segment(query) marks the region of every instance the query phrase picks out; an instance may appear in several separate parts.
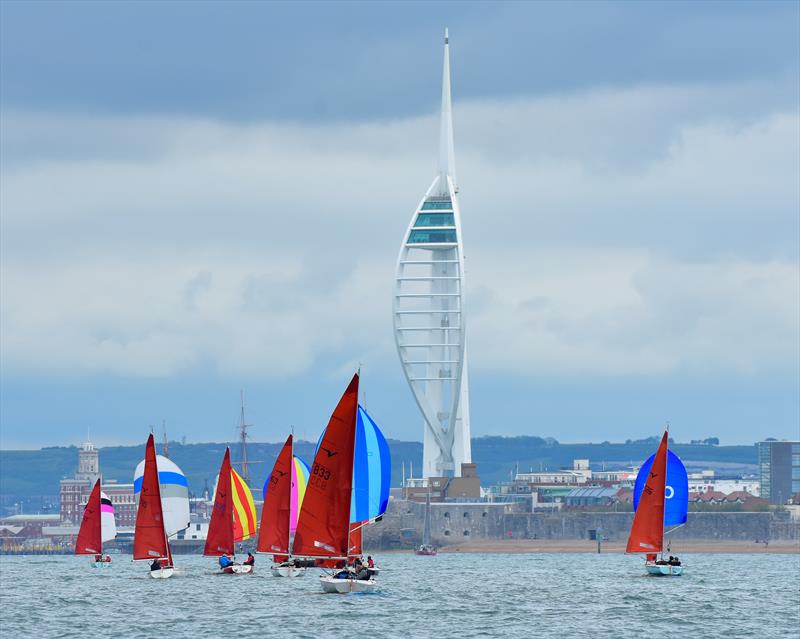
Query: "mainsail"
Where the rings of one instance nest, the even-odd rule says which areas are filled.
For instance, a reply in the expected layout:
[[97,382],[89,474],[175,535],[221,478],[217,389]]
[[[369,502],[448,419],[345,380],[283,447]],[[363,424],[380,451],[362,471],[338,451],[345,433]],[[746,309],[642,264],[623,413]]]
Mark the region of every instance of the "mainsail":
[[[156,455],[156,461],[164,521],[164,526],[167,536],[170,537],[189,526],[190,521],[188,491],[188,481],[182,470],[167,457]],[[145,460],[137,466],[134,475],[134,493],[138,503],[144,472]]]
[[219,473],[214,499],[214,503],[210,522],[203,554],[207,556],[218,556],[224,554],[233,554],[234,550],[233,519],[233,502],[231,490],[231,474],[230,451],[227,447]]
[[99,478],[96,482],[85,507],[75,547],[75,554],[98,554],[102,552],[102,512],[100,482]]
[[167,540],[167,536],[164,526],[164,519],[153,435],[151,432],[147,441],[145,459],[142,465],[142,474],[139,479],[138,490],[138,501],[133,550],[133,560],[145,559],[170,558]]
[[357,416],[359,375],[355,374],[339,402],[330,419],[315,456],[294,539],[294,554],[299,556],[344,558],[348,556],[349,545],[348,540],[352,494],[353,462]]
[[651,553],[661,551],[663,547],[663,540],[665,509],[665,495],[667,468],[668,433],[665,431],[651,466],[646,476],[634,518],[626,548],[627,553]]
[[288,556],[289,551],[291,515],[293,458],[293,436],[290,434],[279,454],[271,473],[264,486],[264,502],[256,552],[273,553],[283,556]]

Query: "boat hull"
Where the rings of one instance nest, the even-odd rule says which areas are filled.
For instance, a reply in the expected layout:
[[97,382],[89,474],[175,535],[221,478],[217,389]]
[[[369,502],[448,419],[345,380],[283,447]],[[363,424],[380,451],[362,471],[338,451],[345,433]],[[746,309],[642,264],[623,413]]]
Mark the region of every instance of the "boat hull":
[[111,567],[111,563],[110,561],[106,561],[96,562],[94,561],[90,564],[95,568],[109,568]]
[[342,594],[372,592],[377,588],[377,582],[373,579],[362,580],[352,579],[337,579],[331,576],[325,575],[321,575],[320,580],[324,592]]
[[277,577],[301,577],[305,575],[307,568],[302,567],[283,565],[277,565],[273,564],[271,567],[272,576]]
[[173,575],[174,571],[174,567],[165,567],[155,570],[150,570],[150,574],[151,578],[158,579],[164,579],[169,578]]
[[253,572],[253,566],[249,565],[238,564],[234,564],[223,569],[221,571],[222,574],[235,574],[239,575],[244,574],[249,574]]
[[647,574],[653,576],[680,576],[683,570],[682,566],[652,564],[651,564],[646,564]]

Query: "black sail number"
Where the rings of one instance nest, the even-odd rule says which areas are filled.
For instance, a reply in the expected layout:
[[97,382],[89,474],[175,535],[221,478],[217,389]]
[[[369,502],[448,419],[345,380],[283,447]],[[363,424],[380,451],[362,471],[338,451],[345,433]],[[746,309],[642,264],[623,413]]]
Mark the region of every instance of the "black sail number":
[[321,489],[325,488],[332,475],[332,470],[319,463],[315,463],[312,469],[311,478],[311,484],[316,486]]

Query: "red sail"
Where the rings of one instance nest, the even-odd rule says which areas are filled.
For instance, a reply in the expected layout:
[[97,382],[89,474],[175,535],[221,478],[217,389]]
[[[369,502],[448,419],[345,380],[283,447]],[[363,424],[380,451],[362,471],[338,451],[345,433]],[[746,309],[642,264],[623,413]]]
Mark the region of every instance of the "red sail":
[[257,552],[268,553],[278,553],[275,561],[284,561],[284,556],[288,555],[289,551],[292,467],[293,437],[289,435],[276,461],[269,479],[263,506],[257,546]]
[[134,560],[144,559],[165,558],[170,557],[164,527],[159,480],[153,434],[149,435],[146,447],[144,472],[143,476],[135,527],[133,554]]
[[295,535],[293,553],[299,556],[326,557],[347,557],[355,437],[359,378],[356,373],[332,415],[314,460],[302,506]]
[[666,474],[668,443],[668,435],[666,431],[663,436],[639,500],[627,545],[626,552],[631,553],[651,553],[663,550],[663,542]]
[[101,525],[101,497],[100,480],[98,479],[91,493],[84,511],[80,528],[76,542],[75,551],[75,555],[86,554],[100,554],[102,550]]
[[362,556],[362,542],[363,522],[358,523],[350,523],[350,543],[347,557],[351,559]]
[[231,490],[231,469],[229,448],[226,448],[224,459],[220,468],[214,503],[205,546],[203,554],[207,556],[217,556],[234,553],[233,512],[233,496]]

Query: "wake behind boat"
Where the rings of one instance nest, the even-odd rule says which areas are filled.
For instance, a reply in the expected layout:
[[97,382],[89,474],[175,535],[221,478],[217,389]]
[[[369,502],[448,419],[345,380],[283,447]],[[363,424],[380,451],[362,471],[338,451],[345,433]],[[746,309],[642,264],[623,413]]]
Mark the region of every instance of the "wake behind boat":
[[[688,512],[688,478],[684,465],[678,457],[668,449],[668,431],[665,431],[657,452],[643,464],[637,477],[634,489],[634,502],[635,514],[626,549],[626,553],[647,553],[645,566],[647,574],[655,576],[680,576],[684,569],[679,559],[672,556],[664,558],[665,535],[686,523]],[[665,526],[675,526],[670,530],[665,532]]]

